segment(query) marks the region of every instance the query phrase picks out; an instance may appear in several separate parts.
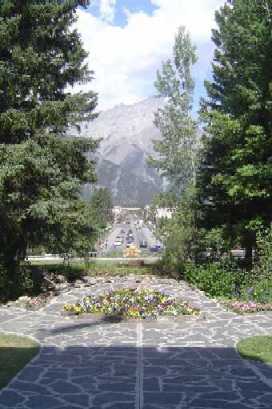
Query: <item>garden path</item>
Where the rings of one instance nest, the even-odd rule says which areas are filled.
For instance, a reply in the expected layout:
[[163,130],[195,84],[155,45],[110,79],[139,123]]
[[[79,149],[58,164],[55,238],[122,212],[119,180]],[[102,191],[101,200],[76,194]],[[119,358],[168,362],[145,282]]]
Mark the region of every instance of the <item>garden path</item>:
[[[42,346],[40,354],[22,370],[0,394],[0,409],[191,409],[272,409],[272,366],[250,361],[242,360],[235,351],[235,344],[239,339],[252,335],[272,333],[272,313],[266,313],[242,316],[226,311],[214,301],[209,299],[202,293],[189,287],[186,283],[168,279],[129,277],[94,282],[85,288],[75,288],[56,297],[42,310],[32,312],[12,307],[0,307],[0,331],[32,336],[40,342]],[[202,311],[199,317],[162,318],[157,321],[128,321],[112,322],[91,318],[83,318],[65,317],[62,313],[62,307],[64,303],[76,301],[85,294],[93,294],[127,286],[132,287],[139,286],[161,289],[170,294],[183,298]]]

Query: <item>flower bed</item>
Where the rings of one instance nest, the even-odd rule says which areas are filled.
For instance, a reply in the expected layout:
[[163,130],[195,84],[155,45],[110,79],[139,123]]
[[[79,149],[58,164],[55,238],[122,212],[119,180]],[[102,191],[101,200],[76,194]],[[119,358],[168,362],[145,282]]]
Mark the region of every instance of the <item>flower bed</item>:
[[270,303],[258,303],[250,301],[251,302],[243,301],[229,301],[224,303],[225,306],[232,311],[233,311],[240,314],[251,313],[261,312],[266,311],[272,311],[272,304]]
[[124,318],[137,319],[155,319],[160,316],[196,315],[200,312],[186,303],[178,300],[159,291],[144,289],[123,289],[119,290],[113,291],[105,295],[84,297],[82,301],[76,304],[69,304],[64,306],[65,311],[79,315],[83,313],[101,313],[107,316],[120,316]]

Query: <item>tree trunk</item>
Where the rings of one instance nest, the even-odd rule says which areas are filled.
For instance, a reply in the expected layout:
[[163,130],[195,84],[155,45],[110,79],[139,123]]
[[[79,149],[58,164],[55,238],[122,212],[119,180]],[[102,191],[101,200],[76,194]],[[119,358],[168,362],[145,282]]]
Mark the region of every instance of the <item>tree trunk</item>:
[[253,260],[253,249],[252,245],[247,245],[245,249],[245,266],[249,268],[252,268]]
[[20,264],[25,258],[26,253],[26,249],[25,244],[23,240],[19,240],[19,241],[9,246],[9,251],[5,252],[2,259],[3,268],[4,268],[7,274],[7,283],[5,291],[6,295],[8,299],[13,299],[17,298],[20,294],[21,288],[21,268]]
[[244,261],[245,263],[245,267],[249,269],[251,269],[253,264],[253,253],[254,241],[254,237],[252,234],[248,233],[246,237],[244,239],[245,257]]

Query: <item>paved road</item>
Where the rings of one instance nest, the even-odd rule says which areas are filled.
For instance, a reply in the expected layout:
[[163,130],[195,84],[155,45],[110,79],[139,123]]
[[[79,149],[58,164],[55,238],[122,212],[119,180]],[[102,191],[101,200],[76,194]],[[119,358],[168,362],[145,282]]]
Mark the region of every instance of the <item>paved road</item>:
[[[154,246],[158,241],[155,237],[151,230],[145,224],[138,225],[135,223],[139,222],[135,216],[130,215],[128,218],[129,223],[115,224],[112,230],[107,237],[104,243],[103,247],[99,253],[101,256],[122,255],[127,246],[127,241],[126,239],[129,233],[131,233],[133,237],[133,242],[139,249],[141,241],[146,241],[147,245],[147,249],[142,250],[142,253],[146,256],[150,255],[150,247]],[[122,245],[114,245],[121,237]]]
[[[259,363],[249,362],[240,358],[234,348],[236,341],[250,335],[268,333],[272,331],[272,313],[241,316],[228,312],[201,293],[193,290],[184,283],[168,280],[143,278],[141,283],[139,278],[128,277],[105,281],[97,280],[92,288],[77,288],[68,293],[61,295],[42,311],[36,312],[27,312],[13,308],[7,309],[0,306],[0,330],[33,336],[42,343],[41,353],[0,394],[0,409],[263,409],[271,409],[272,395],[272,367]],[[138,322],[130,321],[112,322],[96,319],[66,319],[61,315],[62,305],[67,302],[74,302],[87,293],[100,293],[111,289],[139,285],[150,288],[158,288],[187,300],[192,304],[201,308],[202,312],[200,318],[192,317]]]

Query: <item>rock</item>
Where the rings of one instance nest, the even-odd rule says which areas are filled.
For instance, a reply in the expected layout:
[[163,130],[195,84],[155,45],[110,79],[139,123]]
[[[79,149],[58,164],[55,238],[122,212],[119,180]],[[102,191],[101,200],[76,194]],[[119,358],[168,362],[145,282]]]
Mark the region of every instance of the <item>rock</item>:
[[16,302],[21,302],[19,303],[23,302],[27,302],[31,300],[31,297],[27,296],[22,296],[18,298]]
[[89,286],[91,285],[95,285],[97,283],[97,279],[94,278],[89,276],[85,276],[83,277],[82,278],[82,282],[89,285]]
[[[147,165],[146,158],[153,153],[153,140],[161,138],[159,131],[154,124],[154,113],[164,105],[164,98],[152,97],[145,100],[129,106],[122,105],[102,112],[97,119],[83,124],[81,128],[81,137],[89,137],[90,134],[95,138],[103,138],[96,153],[97,161],[96,167],[99,185],[109,188],[112,192],[114,204],[125,205],[125,207],[143,207],[150,202],[153,196],[163,190],[163,182],[156,170]],[[89,198],[92,190],[90,185],[84,185],[83,194],[86,198]],[[94,155],[90,152],[89,157]]]
[[63,283],[67,282],[66,277],[64,275],[60,274],[58,274],[58,275],[54,277],[54,281],[58,283]]
[[62,292],[60,291],[65,291],[69,290],[69,285],[66,283],[61,283],[56,285],[56,290]]

